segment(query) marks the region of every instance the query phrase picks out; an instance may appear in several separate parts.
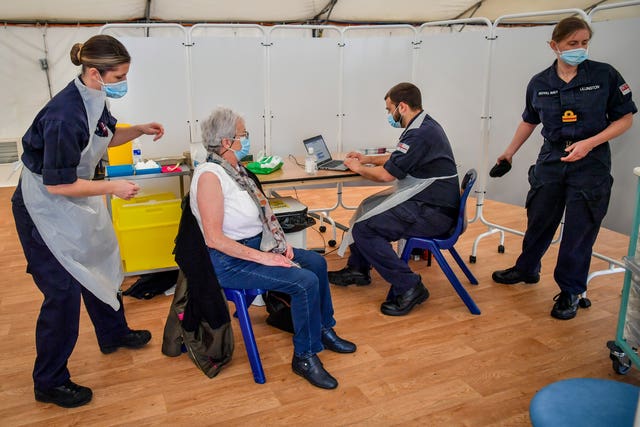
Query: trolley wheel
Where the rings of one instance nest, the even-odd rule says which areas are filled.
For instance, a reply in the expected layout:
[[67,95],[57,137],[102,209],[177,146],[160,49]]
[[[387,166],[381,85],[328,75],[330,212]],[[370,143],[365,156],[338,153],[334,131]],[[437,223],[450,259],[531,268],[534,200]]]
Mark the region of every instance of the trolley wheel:
[[591,301],[587,298],[580,298],[579,302],[579,306],[582,308],[589,308],[591,305]]
[[473,264],[477,263],[476,262],[476,256],[471,255],[469,258],[469,262]]
[[323,225],[319,227],[319,231],[323,233],[326,231],[326,226]]
[[331,247],[335,247],[336,245],[336,240],[332,240],[334,239],[328,241],[328,245]]
[[504,245],[499,245],[498,248],[498,253],[503,253],[505,252],[505,248]]
[[626,364],[618,358],[614,356],[612,356],[612,367],[614,371],[618,374],[623,375],[627,374],[631,368],[631,364]]
[[608,341],[607,346],[610,350],[610,354],[609,356],[612,361],[612,368],[617,374],[624,375],[628,373],[631,367],[631,362],[629,358],[621,348],[613,341]]

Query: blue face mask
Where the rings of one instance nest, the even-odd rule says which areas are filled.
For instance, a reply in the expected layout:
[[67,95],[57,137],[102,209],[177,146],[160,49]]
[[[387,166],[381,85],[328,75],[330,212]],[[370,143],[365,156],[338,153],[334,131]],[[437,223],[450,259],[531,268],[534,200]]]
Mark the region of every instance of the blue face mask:
[[390,125],[395,128],[400,128],[402,127],[401,120],[397,121],[394,119],[394,115],[398,108],[398,105],[393,112],[393,113],[388,114],[387,119]]
[[250,141],[248,137],[244,137],[240,139],[241,145],[241,149],[237,151],[232,150],[239,162],[241,160],[249,154],[250,146]]
[[588,58],[588,50],[584,48],[578,48],[576,49],[566,50],[562,52],[558,51],[561,60],[567,64],[573,66],[577,66]]
[[123,97],[127,93],[128,89],[127,79],[116,83],[104,83],[101,78],[100,84],[101,83],[104,91],[107,97],[116,99]]

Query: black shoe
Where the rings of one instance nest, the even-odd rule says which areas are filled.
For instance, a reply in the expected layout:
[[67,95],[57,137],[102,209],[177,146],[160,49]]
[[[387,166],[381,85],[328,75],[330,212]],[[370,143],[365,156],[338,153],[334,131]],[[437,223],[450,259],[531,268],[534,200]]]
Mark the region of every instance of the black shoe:
[[349,341],[343,339],[338,336],[335,332],[333,328],[322,331],[321,340],[324,348],[338,353],[351,353],[355,352],[357,348],[355,344]]
[[415,306],[427,300],[429,296],[429,292],[422,282],[419,282],[418,284],[409,290],[386,301],[381,306],[381,312],[386,315],[395,316],[402,316],[408,314],[413,308]]
[[518,271],[514,266],[505,270],[501,270],[493,272],[492,278],[495,282],[503,284],[515,284],[521,282],[529,284],[533,284],[538,283],[540,278],[539,274],[530,275],[526,275]]
[[363,286],[371,284],[371,279],[369,271],[364,273],[353,268],[347,265],[346,267],[341,270],[337,271],[332,271],[328,272],[329,282],[339,286],[347,286],[352,284],[356,284],[358,286]]
[[53,403],[61,407],[70,408],[78,407],[86,404],[92,400],[92,391],[90,388],[78,385],[69,380],[67,380],[63,385],[45,390],[34,388],[35,399],[40,402],[49,403]]
[[301,376],[310,382],[311,384],[320,388],[329,389],[335,389],[338,385],[337,380],[326,371],[317,355],[315,354],[306,358],[301,358],[294,355],[292,362],[292,368],[293,372]]
[[580,295],[574,295],[566,291],[562,291],[554,297],[555,303],[551,311],[551,316],[558,319],[563,320],[568,320],[573,318],[576,316],[579,304],[579,299]]
[[111,345],[105,346],[100,346],[100,349],[103,354],[108,354],[114,352],[121,347],[133,349],[141,348],[149,342],[151,338],[151,333],[147,330],[131,330],[123,336],[115,343]]

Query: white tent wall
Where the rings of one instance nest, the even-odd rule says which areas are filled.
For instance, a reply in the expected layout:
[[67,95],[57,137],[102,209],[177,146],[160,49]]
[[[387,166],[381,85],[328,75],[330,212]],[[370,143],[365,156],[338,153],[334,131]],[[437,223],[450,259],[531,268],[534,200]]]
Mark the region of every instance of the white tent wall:
[[[253,30],[210,29],[193,35],[191,48],[184,36],[167,29],[108,30],[126,44],[133,56],[128,97],[111,103],[114,115],[124,122],[161,121],[166,125],[167,136],[157,144],[145,139],[143,148],[147,156],[177,155],[188,149],[188,142],[201,140],[195,120],[202,119],[217,105],[226,104],[246,115],[254,154],[264,147],[279,155],[302,153],[302,138],[323,133],[332,149],[350,150],[367,146],[392,146],[400,133],[386,124],[382,97],[390,86],[400,81],[415,81],[422,89],[425,109],[442,123],[451,140],[462,173],[471,166],[484,172],[509,142],[521,115],[527,81],[552,62],[554,55],[546,45],[552,26],[499,29],[497,39],[489,42],[484,31],[443,32],[425,31],[417,36],[410,30],[344,29],[344,38],[327,28],[326,38],[310,38],[310,30],[276,29],[267,40]],[[43,27],[4,27],[0,32],[1,75],[0,88],[6,96],[1,108],[0,138],[20,137],[40,107],[48,100],[47,79],[38,62],[44,55]],[[638,59],[633,53],[638,39],[638,18],[596,23],[591,58],[613,63],[634,88],[640,87]],[[612,143],[614,192],[605,226],[627,234],[630,228],[632,211],[628,195],[634,193],[636,184],[631,172],[638,155],[640,128],[637,124],[631,131]],[[68,52],[73,42],[85,40],[100,30],[95,27],[54,27],[46,29],[51,85],[54,94],[67,84],[78,70],[68,60]],[[486,197],[522,205],[527,189],[526,169],[535,160],[541,141],[538,131],[519,152],[508,179],[487,181]],[[487,56],[487,43],[494,43],[491,85],[489,164],[483,164],[481,134],[483,93]]]

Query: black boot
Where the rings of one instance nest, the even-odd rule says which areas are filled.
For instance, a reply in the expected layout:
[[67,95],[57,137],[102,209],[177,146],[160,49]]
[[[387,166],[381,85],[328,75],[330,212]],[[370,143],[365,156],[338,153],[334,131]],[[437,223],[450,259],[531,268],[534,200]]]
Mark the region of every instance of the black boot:
[[81,406],[91,401],[92,397],[92,391],[90,388],[81,386],[74,383],[68,379],[65,383],[57,387],[46,389],[41,389],[34,387],[35,399],[40,402],[49,403],[53,403],[59,406],[67,408],[72,408]]
[[540,278],[538,274],[528,275],[530,274],[525,274],[516,269],[516,267],[512,267],[507,269],[493,272],[492,277],[495,282],[503,284],[516,284],[520,282],[523,282],[527,284],[533,284],[538,283]]
[[341,286],[347,286],[352,284],[356,284],[358,286],[363,286],[371,284],[371,279],[369,271],[362,272],[347,265],[346,267],[341,270],[328,272],[329,282],[336,285]]
[[349,341],[343,339],[338,336],[332,328],[321,331],[322,333],[321,338],[324,348],[338,353],[351,353],[355,352],[357,348],[355,344]]
[[151,338],[151,333],[147,330],[130,330],[129,332],[121,337],[114,343],[110,345],[100,346],[100,349],[103,354],[108,354],[114,352],[121,347],[133,349],[141,348],[149,342]]
[[408,314],[413,308],[415,306],[427,300],[429,296],[429,292],[421,281],[417,285],[400,295],[398,295],[382,303],[381,308],[381,312],[386,315],[395,316],[400,316]]
[[305,358],[294,356],[292,360],[292,368],[293,372],[303,377],[313,385],[320,388],[329,389],[335,389],[338,385],[338,381],[326,371],[317,355],[313,354],[313,355]]
[[554,305],[551,312],[551,316],[558,319],[563,320],[568,320],[573,318],[576,316],[579,304],[579,299],[580,295],[574,295],[566,291],[562,291],[554,297],[555,304]]

